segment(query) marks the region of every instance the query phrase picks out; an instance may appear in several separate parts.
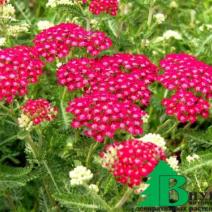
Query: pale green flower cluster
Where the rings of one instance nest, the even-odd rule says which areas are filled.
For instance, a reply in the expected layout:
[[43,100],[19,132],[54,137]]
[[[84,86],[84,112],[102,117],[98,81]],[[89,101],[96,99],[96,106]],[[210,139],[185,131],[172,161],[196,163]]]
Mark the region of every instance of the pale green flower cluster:
[[6,38],[4,37],[0,37],[0,47],[4,46],[6,43]]
[[177,171],[179,170],[179,162],[176,157],[177,156],[172,156],[168,158],[167,161],[167,162],[170,166],[172,168]]
[[30,131],[33,125],[33,123],[30,118],[26,115],[22,113],[20,117],[18,119],[18,123],[19,127],[24,129],[28,131]]
[[21,33],[23,33],[28,32],[30,25],[26,23],[22,23],[20,24],[12,25],[8,26],[7,31],[8,36],[15,37],[16,37]]
[[71,171],[69,172],[70,182],[71,186],[88,185],[88,187],[92,192],[98,193],[99,191],[99,189],[97,185],[93,184],[87,185],[92,178],[93,178],[93,174],[90,170],[85,167],[81,165],[79,165]]
[[186,160],[190,163],[196,160],[199,160],[200,159],[199,155],[195,154],[191,155],[188,155],[186,158]]
[[144,142],[149,142],[153,143],[158,146],[162,148],[164,151],[166,148],[166,142],[164,138],[159,134],[150,133],[145,135],[138,140],[140,140]]
[[165,20],[166,19],[164,14],[162,13],[158,13],[154,15],[154,17],[156,21],[157,24],[162,24]]
[[70,0],[48,0],[47,4],[46,5],[47,7],[54,8],[60,5],[74,5],[74,1]]
[[13,4],[4,4],[0,6],[0,18],[2,21],[6,21],[15,19],[15,8],[11,5]]
[[7,1],[8,2],[0,6],[0,36],[1,34],[0,41],[0,47],[4,47],[6,44],[7,39],[10,37],[16,37],[21,33],[23,33],[28,32],[30,25],[24,22],[25,23],[18,23],[17,19],[16,21],[15,11],[15,7]]
[[47,20],[41,20],[37,22],[38,31],[39,30],[41,31],[47,29],[55,25],[51,22]]

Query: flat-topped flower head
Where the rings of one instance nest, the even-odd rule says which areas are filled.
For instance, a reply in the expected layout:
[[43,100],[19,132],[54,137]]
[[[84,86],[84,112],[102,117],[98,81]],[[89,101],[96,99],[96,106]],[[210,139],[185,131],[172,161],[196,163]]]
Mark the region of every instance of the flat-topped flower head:
[[181,122],[184,123],[188,122],[193,123],[197,120],[198,116],[202,116],[203,118],[207,118],[209,115],[209,105],[208,101],[196,96],[191,92],[189,92],[181,90],[181,91],[176,92],[171,98],[165,98],[162,103],[166,110],[167,115],[174,116]]
[[69,172],[70,182],[72,186],[80,185],[84,185],[88,183],[93,177],[93,173],[88,169],[85,167],[81,165],[78,166],[71,171]]
[[87,50],[90,54],[95,55],[99,54],[102,51],[109,48],[112,44],[112,41],[102,32],[95,32],[86,30],[82,27],[78,25],[70,23],[63,23],[44,30],[35,37],[34,41],[36,50],[39,52],[40,56],[44,58],[50,62],[57,58],[61,58],[65,57],[69,54],[69,50],[74,47],[83,48],[87,48]]
[[143,142],[149,142],[153,143],[158,146],[164,150],[166,150],[166,142],[164,138],[159,134],[151,133],[149,133],[147,134],[137,140],[141,140]]
[[67,112],[73,113],[74,117],[71,126],[75,128],[85,128],[85,134],[89,137],[93,138],[99,142],[103,142],[105,137],[113,138],[116,132],[121,130],[129,133],[133,135],[138,135],[142,134],[142,123],[143,125],[142,117],[146,114],[139,107],[129,102],[120,102],[117,97],[111,94],[99,92],[95,92],[75,99],[70,102],[67,108]]
[[27,92],[28,86],[32,83],[36,83],[39,77],[42,73],[43,63],[38,57],[37,52],[32,47],[22,46],[18,46],[11,48],[7,48],[3,50],[0,50],[0,101],[5,100],[9,103],[13,101],[14,97],[19,96],[24,96]]
[[57,77],[59,84],[60,84],[67,87],[69,91],[73,91],[78,89],[82,89],[88,87],[89,85],[90,80],[94,79],[96,76],[93,66],[93,64],[96,62],[92,59],[86,58],[81,58],[79,59],[73,59],[71,60],[67,63],[59,67],[59,68],[57,71]]
[[179,89],[184,90],[191,91],[195,93],[200,93],[207,98],[212,96],[212,66],[210,66],[200,61],[199,61],[194,57],[190,55],[184,54],[170,54],[165,57],[160,63],[161,67],[163,68],[165,72],[161,75],[159,76],[159,80],[164,86],[165,87],[170,90],[177,90]]
[[103,167],[108,169],[114,176],[117,181],[122,184],[128,185],[130,187],[137,187],[143,182],[143,178],[146,178],[153,170],[160,160],[165,160],[166,158],[164,153],[162,149],[154,144],[149,142],[143,142],[136,140],[129,140],[122,142],[116,142],[112,144],[106,146],[104,151],[100,153],[101,161]]
[[172,168],[177,171],[179,170],[179,161],[178,161],[176,156],[172,156],[168,158],[167,161],[167,162],[170,166]]
[[44,99],[40,98],[42,99],[34,99],[36,100],[30,99],[23,105],[21,111],[22,109],[23,114],[29,118],[33,123],[33,125],[37,125],[43,122],[47,122],[51,121],[56,118],[57,112],[58,114],[58,110],[57,108],[52,106],[50,102],[47,101],[49,100]]
[[[147,85],[151,84],[152,82],[156,80],[157,76],[157,73],[158,69],[146,56],[137,54],[130,54],[118,53],[120,54],[116,54],[109,56],[105,56],[100,59],[98,64],[95,67],[101,71],[106,79],[106,77],[116,76],[122,73],[130,73],[137,79],[141,80]],[[100,77],[96,79],[97,82],[102,79],[101,74]]]
[[141,105],[147,106],[149,103],[151,95],[151,93],[148,89],[148,88],[144,83],[142,80],[136,78],[133,74],[122,73],[114,77],[110,77],[106,78],[102,75],[102,80],[92,86],[90,90],[88,90],[88,93],[96,91],[112,93],[113,94],[121,101],[125,101],[127,100],[133,103],[138,103]]
[[129,100],[133,102],[138,102],[142,105],[148,105],[150,98],[150,92],[147,86],[153,82],[157,77],[157,67],[149,61],[146,57],[142,55],[124,54],[117,54],[109,56],[104,56],[101,58],[96,59],[86,58],[71,59],[69,62],[60,67],[57,72],[57,76],[59,84],[67,87],[71,91],[78,89],[85,89],[89,93],[95,91],[108,92],[113,94],[117,96],[121,101]]
[[[89,10],[95,15],[99,15],[101,13],[105,13],[109,14],[113,16],[116,16],[117,14],[118,9],[118,5],[119,1],[117,0],[91,0],[89,7]],[[85,3],[88,2],[83,0],[83,3]]]

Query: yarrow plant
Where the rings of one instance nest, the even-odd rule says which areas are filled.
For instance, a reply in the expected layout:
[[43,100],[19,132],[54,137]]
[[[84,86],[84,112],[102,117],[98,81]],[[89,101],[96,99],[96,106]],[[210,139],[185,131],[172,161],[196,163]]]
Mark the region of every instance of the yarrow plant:
[[159,134],[149,133],[147,134],[137,140],[141,140],[143,142],[150,142],[150,140],[152,144],[153,143],[158,146],[164,150],[166,150],[166,143],[165,139]]
[[169,90],[173,90],[176,92],[171,97],[163,100],[163,104],[166,108],[166,113],[169,115],[175,115],[180,122],[184,123],[188,121],[192,123],[196,121],[198,116],[201,116],[206,119],[209,115],[209,99],[211,98],[212,86],[212,67],[198,60],[194,57],[190,55],[184,54],[170,54],[160,62],[161,66],[165,71],[162,75],[159,76],[159,81]]
[[184,54],[172,54],[168,55],[162,60],[160,62],[161,67],[163,68],[165,72],[161,75],[159,76],[159,80],[167,89],[172,90],[180,90],[178,89],[193,91],[195,95],[199,93],[203,96],[207,97],[211,97],[212,89],[212,66],[210,66],[200,61],[199,61],[194,57],[190,55]]
[[76,47],[83,48],[87,48],[87,51],[92,55],[98,55],[102,51],[108,49],[112,45],[112,41],[102,32],[87,31],[82,27],[75,24],[68,23],[64,23],[52,27],[45,30],[40,33],[35,37],[34,42],[36,51],[44,58],[48,61],[51,62],[57,58],[61,58],[65,57],[69,54],[69,50],[74,47],[75,49]]
[[[189,180],[185,190],[205,192],[209,190],[212,182],[211,173],[211,121],[212,67],[209,63],[212,48],[210,31],[211,27],[208,19],[209,3],[199,4],[194,7],[189,1],[183,3],[172,1],[166,5],[161,0],[155,1],[83,0],[13,1],[0,0],[0,157],[0,211],[132,211],[132,206],[145,197],[140,193],[152,184],[147,182],[154,179],[150,175],[161,159]],[[133,197],[134,194],[140,194],[141,198]]]
[[[122,73],[130,73],[136,78],[143,81],[145,85],[149,85],[157,79],[158,68],[144,55],[135,54],[119,53],[118,54],[107,56],[102,57],[102,58],[97,65],[97,69],[101,70],[102,74],[106,79],[106,77],[117,76],[121,74]],[[102,78],[101,75],[99,79],[97,76],[96,80],[101,82]]]
[[194,123],[197,120],[198,116],[202,116],[203,118],[207,118],[209,115],[209,103],[205,100],[201,98],[195,96],[192,92],[183,91],[179,91],[170,98],[168,98],[164,99],[162,104],[166,107],[166,113],[169,115],[175,115],[179,121],[183,123],[188,122]]
[[137,135],[142,134],[142,117],[146,114],[140,108],[133,104],[128,102],[119,102],[116,96],[111,94],[98,92],[94,92],[94,93],[77,98],[70,102],[67,108],[67,112],[71,112],[74,116],[71,126],[75,128],[85,128],[85,135],[94,139],[99,142],[103,142],[106,137],[113,138],[115,134],[118,130],[126,131],[133,135]]
[[[28,100],[23,106],[22,109],[21,109],[24,115],[24,117],[26,116],[32,121],[34,125],[37,125],[43,122],[48,121],[52,121],[56,116],[58,112],[58,109],[55,107],[51,106],[51,104],[45,99],[44,99],[40,98],[42,99],[31,100],[33,99]],[[19,123],[21,120],[22,119],[19,119]]]
[[77,167],[73,169],[73,170],[69,172],[69,176],[71,180],[70,179],[71,186],[81,185],[86,184],[93,178],[93,175],[90,170],[83,166],[77,166]]
[[150,62],[150,60],[143,55],[123,54],[114,54],[116,55],[107,56],[97,59],[84,58],[74,59],[70,60],[67,64],[62,65],[57,71],[58,82],[62,85],[66,86],[70,91],[78,89],[86,89],[87,93],[91,93],[95,91],[107,92],[116,95],[119,99],[124,100],[130,100],[134,102],[138,102],[144,105],[148,105],[150,98],[150,92],[147,86],[152,83],[156,79],[157,69],[155,65]]
[[67,87],[69,91],[73,91],[79,89],[87,88],[90,83],[90,81],[96,77],[96,73],[94,69],[95,60],[87,58],[82,58],[78,59],[73,59],[71,60],[67,63],[59,67],[59,69],[57,71],[57,77],[59,84],[60,84]]
[[[95,15],[99,15],[101,13],[107,13],[113,16],[116,16],[118,11],[118,0],[91,0],[89,4],[89,10]],[[87,1],[89,2],[89,0],[83,0],[82,1],[84,2],[82,3],[87,3]]]
[[165,160],[166,158],[164,153],[162,149],[154,144],[149,142],[144,142],[136,140],[129,140],[121,143],[116,142],[105,147],[105,151],[100,154],[103,167],[107,168],[114,176],[119,183],[125,184],[131,187],[139,186],[142,182],[143,178],[147,177],[153,170],[160,160]]
[[151,94],[147,87],[142,80],[139,80],[135,75],[131,74],[119,74],[118,76],[114,77],[110,77],[106,79],[103,76],[101,81],[95,85],[92,86],[90,90],[88,90],[88,92],[92,92],[96,91],[112,93],[112,94],[116,95],[119,100],[122,101],[128,100],[141,105],[143,105],[147,106],[149,103]]
[[39,58],[37,52],[32,47],[22,46],[18,46],[11,48],[7,48],[3,50],[0,50],[0,100],[5,100],[9,103],[11,103],[15,96],[22,96],[26,95],[29,84],[37,82],[39,77],[42,73],[43,63]]

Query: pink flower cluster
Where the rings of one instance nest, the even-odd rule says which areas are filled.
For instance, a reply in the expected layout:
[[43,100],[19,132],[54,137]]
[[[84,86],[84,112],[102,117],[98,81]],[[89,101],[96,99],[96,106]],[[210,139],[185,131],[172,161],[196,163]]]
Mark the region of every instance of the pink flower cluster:
[[3,50],[0,50],[0,100],[5,100],[9,103],[12,102],[15,96],[22,96],[27,93],[27,89],[30,83],[35,83],[38,81],[38,77],[42,74],[43,63],[38,57],[37,53],[32,47],[22,46],[18,46],[11,48],[7,48]]
[[76,128],[86,127],[85,134],[100,142],[102,142],[106,136],[113,138],[117,130],[124,130],[134,135],[138,135],[142,133],[142,117],[146,113],[134,104],[138,103],[143,106],[147,106],[149,102],[151,93],[148,89],[148,85],[152,83],[157,78],[157,67],[151,63],[149,59],[142,55],[124,54],[116,54],[109,56],[105,56],[99,59],[93,59],[83,58],[70,60],[67,64],[63,65],[58,69],[57,74],[58,82],[66,87],[71,91],[81,88],[85,90],[85,95],[70,102],[67,111],[72,113],[75,117],[71,125]]
[[7,0],[0,0],[0,5],[3,5],[7,3]]
[[103,57],[100,59],[90,59],[86,58],[74,59],[71,60],[66,64],[60,67],[57,72],[57,77],[60,84],[65,86],[71,91],[78,89],[88,89],[86,93],[90,93],[94,91],[99,91],[111,93],[116,95],[118,99],[124,101],[129,100],[133,102],[138,102],[145,106],[148,105],[150,98],[150,92],[147,86],[155,80],[157,76],[157,70],[156,66],[151,63],[149,59],[142,55],[122,54],[117,54]]
[[135,103],[139,103],[142,105],[146,106],[148,105],[150,100],[151,94],[144,82],[135,77],[135,75],[123,73],[124,74],[120,74],[117,76],[104,79],[104,77],[102,77],[102,82],[97,83],[96,85],[92,86],[88,93],[96,91],[112,93],[113,94],[121,101],[129,100],[130,101]]
[[191,91],[195,93],[201,93],[202,96],[211,97],[212,95],[212,66],[210,66],[202,62],[197,60],[195,57],[185,54],[170,54],[165,57],[160,63],[161,67],[166,71],[160,77],[159,75],[159,80],[167,89],[172,90],[187,90]]
[[[99,69],[102,74],[106,77],[116,76],[124,72],[125,73],[130,73],[135,76],[135,78],[142,80],[147,86],[157,79],[158,68],[144,55],[136,54],[129,54],[119,53],[111,56],[106,56],[102,57],[102,58],[96,66],[97,71]],[[96,81],[102,81],[102,77],[100,74],[100,78],[96,78]]]
[[170,54],[165,57],[160,63],[165,72],[157,78],[162,84],[165,87],[169,90],[174,90],[175,94],[171,98],[167,98],[163,100],[163,104],[166,108],[166,113],[169,115],[175,115],[179,121],[183,123],[188,122],[194,123],[199,115],[205,118],[207,118],[209,114],[209,99],[212,95],[212,67],[198,60],[194,57],[190,55],[184,54]]
[[85,134],[89,137],[93,137],[97,142],[102,142],[106,136],[112,138],[113,138],[117,130],[121,130],[126,131],[134,135],[142,134],[142,117],[146,113],[138,107],[128,102],[119,102],[117,98],[111,94],[106,93],[94,92],[94,93],[77,98],[70,102],[66,112],[71,112],[75,117],[72,123],[72,127],[77,128],[82,127],[86,127]]
[[31,99],[26,102],[22,108],[23,113],[29,117],[35,126],[45,121],[51,121],[56,117],[58,110],[56,107],[51,106],[51,104],[45,99],[40,98],[40,99],[33,100]]
[[88,87],[90,80],[94,79],[96,76],[94,69],[94,65],[95,61],[94,59],[85,58],[81,58],[79,59],[73,59],[71,60],[67,63],[61,66],[57,71],[57,77],[59,84],[60,84],[67,87],[69,91],[73,91],[77,89],[82,89]]
[[153,170],[160,160],[165,160],[166,158],[165,154],[161,148],[152,143],[148,142],[144,142],[136,140],[128,140],[120,143],[116,142],[112,144],[106,146],[104,151],[99,154],[102,160],[102,166],[108,169],[114,176],[119,183],[128,185],[129,187],[133,187],[138,186],[142,183],[142,179],[148,176]]
[[78,25],[69,23],[64,23],[54,26],[43,31],[36,36],[34,40],[35,48],[41,56],[50,62],[58,58],[62,58],[68,55],[71,48],[76,47],[87,48],[87,52],[94,56],[97,55],[104,50],[108,49],[112,45],[112,41],[102,32],[87,31],[82,27]]
[[203,118],[207,118],[209,114],[209,102],[201,98],[195,96],[192,92],[184,91],[180,90],[182,91],[178,91],[170,98],[168,98],[164,99],[162,104],[166,107],[166,113],[169,115],[175,115],[180,122],[184,123],[188,121],[192,123],[194,123],[199,115],[203,117]]
[[[89,7],[89,10],[95,15],[99,15],[101,13],[107,13],[113,16],[116,16],[117,15],[118,7],[118,0],[91,0]],[[83,1],[83,3],[85,3],[88,1]]]

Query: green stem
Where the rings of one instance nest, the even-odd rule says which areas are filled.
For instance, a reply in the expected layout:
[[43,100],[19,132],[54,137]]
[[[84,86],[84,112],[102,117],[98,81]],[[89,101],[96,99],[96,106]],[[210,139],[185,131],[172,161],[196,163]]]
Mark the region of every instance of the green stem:
[[121,199],[117,202],[114,208],[115,209],[121,208],[126,202],[129,198],[132,193],[133,193],[133,189],[129,188],[125,191],[125,192]]
[[55,187],[58,193],[60,193],[59,187],[58,186],[51,171],[46,161],[43,161],[44,166],[46,169]]
[[164,133],[164,135],[169,133],[170,132],[178,126],[178,122],[176,122],[173,126]]
[[1,109],[6,110],[4,111],[10,112],[10,109],[6,107],[2,104],[0,104]]
[[9,192],[5,194],[7,195],[5,195],[7,200],[8,200],[9,205],[11,210],[14,212],[18,211],[17,210],[15,205],[14,202],[13,198],[12,198],[10,193]]
[[66,112],[64,106],[64,101],[66,93],[66,88],[64,88],[61,98],[60,105],[61,110],[62,114],[63,122],[64,120],[65,129],[68,129],[69,127],[69,123],[68,119],[66,115]]
[[37,147],[30,134],[30,132],[26,137],[26,141],[29,145],[31,148],[32,153],[34,157],[39,165],[43,164],[52,181],[54,185],[56,190],[60,193],[59,187],[58,187],[56,182],[50,169],[46,161],[45,160],[43,161],[39,161],[38,151],[39,153],[39,151]]
[[37,148],[30,134],[30,133],[25,137],[27,138],[25,138],[28,145],[30,146],[32,153],[38,164],[40,164],[39,160],[38,159]]
[[200,191],[201,193],[202,191],[202,190],[199,182],[197,178],[196,174],[194,174],[195,179],[198,187]]
[[161,125],[156,129],[155,133],[157,133],[162,129],[165,127],[167,126],[165,125],[168,125],[171,120],[169,119],[167,120]]
[[89,149],[89,150],[86,160],[86,166],[89,166],[90,161],[92,154],[95,150],[97,147],[99,143],[97,141],[96,143],[91,145]]
[[20,12],[25,19],[28,24],[31,25],[31,22],[24,12],[20,7],[18,3],[16,2],[14,3],[19,12]]
[[14,111],[6,107],[2,104],[0,104],[0,108],[6,112],[5,116],[7,116],[11,118],[14,122],[16,122],[16,118],[15,117],[14,119],[15,115]]
[[152,22],[152,18],[155,10],[157,8],[154,7],[154,3],[151,3],[149,10],[148,18],[147,22],[147,26],[150,27]]

